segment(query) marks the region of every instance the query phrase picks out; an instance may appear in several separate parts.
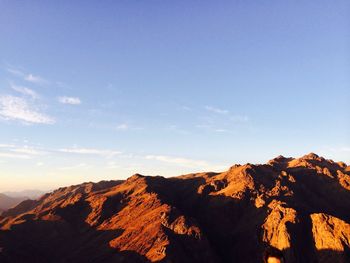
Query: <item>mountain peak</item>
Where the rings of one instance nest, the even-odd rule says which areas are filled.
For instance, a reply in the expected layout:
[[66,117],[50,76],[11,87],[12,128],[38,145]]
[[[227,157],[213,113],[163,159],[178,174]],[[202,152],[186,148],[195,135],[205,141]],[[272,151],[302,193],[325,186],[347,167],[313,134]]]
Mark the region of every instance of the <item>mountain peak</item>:
[[[348,211],[350,206],[350,172],[345,164],[339,164],[310,153],[298,159],[279,156],[271,160],[268,165],[250,164],[233,166],[227,171],[220,173],[198,173],[169,178],[136,174],[123,181],[104,181],[97,183],[88,183],[62,188],[35,201],[26,201],[8,211],[0,221],[1,247],[5,248],[0,254],[0,262],[31,262],[31,258],[41,262],[157,262],[161,261],[184,262],[229,262],[234,258],[236,262],[260,262],[264,247],[271,246],[281,250],[285,254],[286,262],[296,262],[300,254],[304,256],[305,262],[321,262],[326,254],[335,262],[350,262],[350,256],[346,253],[350,248],[343,238],[350,238],[350,219]],[[32,244],[37,244],[34,251]]]
[[316,154],[312,152],[310,153],[305,155],[300,159],[311,160],[316,160],[321,159],[319,158],[321,157]]
[[272,165],[276,165],[280,166],[285,164],[292,160],[293,160],[293,158],[282,156],[284,155],[280,155],[276,157],[270,160],[269,160],[267,164]]

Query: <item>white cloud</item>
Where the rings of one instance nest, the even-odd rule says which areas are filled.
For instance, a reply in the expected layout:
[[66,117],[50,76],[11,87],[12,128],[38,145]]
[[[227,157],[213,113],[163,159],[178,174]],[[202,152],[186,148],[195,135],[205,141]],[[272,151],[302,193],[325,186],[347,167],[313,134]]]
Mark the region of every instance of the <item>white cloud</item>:
[[22,98],[14,96],[8,95],[0,96],[0,118],[7,120],[15,120],[30,124],[36,123],[37,124],[52,124],[56,121],[51,117],[45,114],[40,112],[36,109],[35,105],[31,105],[28,101]]
[[40,150],[39,150],[26,146],[25,146],[21,148],[17,148],[10,150],[17,153],[20,153],[30,155],[41,155],[46,154],[48,153]]
[[15,146],[16,145],[10,144],[0,144],[0,148],[14,148]]
[[216,114],[208,114],[200,118],[202,123],[196,125],[196,128],[214,132],[230,132],[234,130],[234,128],[233,124],[244,124],[249,123],[249,119],[248,116],[244,115],[236,114],[232,114],[229,110],[217,108],[210,106],[205,106],[205,109],[210,112],[214,113]]
[[129,125],[125,123],[121,124],[116,127],[116,130],[120,130],[124,131],[129,129]]
[[31,157],[29,155],[21,154],[0,152],[0,157],[3,158],[7,158],[22,159],[30,159]]
[[212,126],[208,124],[199,124],[195,125],[196,128],[203,129],[207,129],[212,128]]
[[68,170],[81,169],[83,169],[81,168],[86,169],[94,167],[85,163],[80,163],[76,165],[63,167],[59,168],[59,170]]
[[181,128],[177,125],[175,124],[171,124],[173,125],[170,125],[164,128],[167,130],[171,130],[169,131],[175,132],[179,134],[186,135],[190,134],[191,133],[187,130]]
[[223,133],[228,132],[230,132],[226,129],[215,129],[215,132]]
[[106,168],[109,169],[119,169],[122,167],[120,165],[113,161],[114,162],[108,162]]
[[180,107],[181,110],[186,111],[190,111],[193,109],[187,106],[184,105]]
[[211,106],[205,106],[205,109],[211,112],[213,112],[217,114],[228,114],[229,112],[228,110],[216,108]]
[[84,148],[80,148],[76,147],[59,149],[54,149],[31,146],[26,145],[22,146],[9,144],[0,144],[0,152],[9,156],[25,155],[27,159],[28,158],[33,158],[39,156],[60,152],[63,153],[75,154],[88,155],[96,155],[106,157],[113,157],[117,155],[122,156],[122,153],[123,152],[112,150],[106,149]]
[[11,89],[24,95],[29,96],[34,99],[37,99],[39,97],[37,93],[34,91],[26,87],[14,85],[13,83],[9,84],[11,85]]
[[81,102],[80,98],[76,97],[71,97],[61,96],[63,97],[59,97],[58,100],[60,103],[64,104],[77,105],[81,104]]
[[180,157],[176,157],[163,155],[147,155],[143,158],[150,160],[154,160],[158,161],[177,165],[188,168],[200,170],[211,171],[221,171],[227,169],[228,165],[214,165],[202,160],[197,160]]
[[230,119],[232,121],[238,123],[244,123],[249,121],[249,118],[247,116],[237,115],[233,115],[235,116],[231,116]]
[[133,131],[144,130],[144,128],[142,127],[133,126],[126,123],[120,123],[122,124],[118,124],[115,128],[116,131]]
[[20,77],[24,77],[26,75],[24,73],[18,70],[9,68],[8,70],[7,68],[7,71],[16,76]]
[[46,83],[46,80],[38,76],[36,76],[32,74],[29,74],[25,76],[24,79],[29,82],[40,84],[42,84]]
[[76,154],[82,154],[93,155],[97,155],[107,157],[113,157],[113,156],[121,154],[122,152],[119,151],[105,150],[90,148],[79,148],[73,147],[75,148],[66,148],[58,150],[60,151],[60,152]]
[[48,81],[43,78],[42,77],[31,74],[32,73],[27,74],[21,71],[16,69],[10,69],[12,68],[8,69],[7,70],[7,71],[14,75],[23,79],[26,81],[37,84],[39,84],[43,85],[48,83]]
[[14,158],[21,159],[30,159],[36,156],[47,154],[49,152],[44,151],[41,149],[35,147],[24,145],[26,146],[19,146],[11,144],[0,144],[1,151],[0,153],[0,157]]
[[161,155],[148,155],[144,158],[148,159],[155,160],[163,162],[171,163],[187,167],[205,167],[209,166],[207,162],[200,160],[196,160],[178,157],[174,157]]

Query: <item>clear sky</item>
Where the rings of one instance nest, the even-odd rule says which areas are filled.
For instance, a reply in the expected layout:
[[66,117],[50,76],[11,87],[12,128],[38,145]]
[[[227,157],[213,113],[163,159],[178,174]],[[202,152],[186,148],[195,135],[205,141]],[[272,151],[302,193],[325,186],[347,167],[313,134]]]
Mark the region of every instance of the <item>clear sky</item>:
[[123,179],[137,172],[145,174],[169,176],[198,171],[221,171],[236,163],[264,163],[277,155],[298,156],[313,152],[338,161],[350,162],[350,1],[119,1],[0,1],[0,190],[49,189],[77,183],[107,179]]

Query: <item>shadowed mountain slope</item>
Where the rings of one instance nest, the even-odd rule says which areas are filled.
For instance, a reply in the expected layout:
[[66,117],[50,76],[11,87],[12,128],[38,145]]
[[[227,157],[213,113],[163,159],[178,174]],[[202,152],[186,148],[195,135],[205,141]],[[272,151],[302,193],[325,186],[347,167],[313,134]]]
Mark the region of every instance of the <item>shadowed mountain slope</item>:
[[124,181],[104,181],[97,183],[86,183],[59,189],[43,196],[37,201],[28,200],[5,212],[0,219],[0,262],[261,262],[261,256],[265,247],[271,245],[283,251],[288,262],[350,262],[350,167],[344,163],[327,160],[312,153],[297,159],[280,156],[263,165],[236,165],[222,173],[198,173],[169,178],[144,176],[137,174]]
[[0,193],[0,214],[3,211],[8,209],[12,207],[17,205],[24,200],[28,198],[26,197],[13,197],[6,195],[2,193]]

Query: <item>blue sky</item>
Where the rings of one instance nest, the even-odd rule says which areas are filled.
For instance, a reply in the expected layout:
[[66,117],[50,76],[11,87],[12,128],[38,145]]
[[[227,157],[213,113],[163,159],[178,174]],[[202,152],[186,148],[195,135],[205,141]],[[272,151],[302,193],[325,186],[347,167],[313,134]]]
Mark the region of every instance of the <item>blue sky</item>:
[[123,179],[137,172],[145,174],[170,176],[197,171],[221,171],[236,163],[263,163],[278,155],[299,156],[312,151],[334,160],[350,162],[350,47],[350,3],[346,1],[111,1],[0,1],[0,182],[0,191],[35,188],[44,190],[85,181],[97,181],[105,179]]

